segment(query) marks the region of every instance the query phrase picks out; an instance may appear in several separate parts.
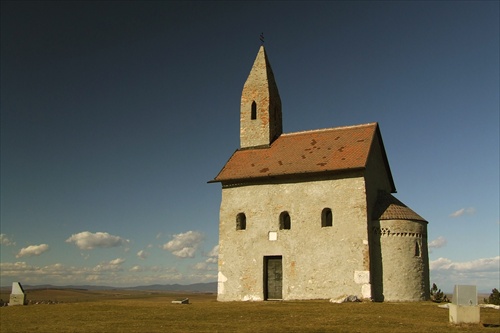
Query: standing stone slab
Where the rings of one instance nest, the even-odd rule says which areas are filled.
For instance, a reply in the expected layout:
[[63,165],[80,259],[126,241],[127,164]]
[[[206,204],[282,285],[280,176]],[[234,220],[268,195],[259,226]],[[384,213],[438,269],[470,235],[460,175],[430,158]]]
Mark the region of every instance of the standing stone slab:
[[477,290],[475,285],[455,285],[453,295],[452,302],[449,306],[449,321],[454,324],[467,323],[480,323],[480,309],[477,303]]
[[477,297],[477,290],[475,285],[454,285],[454,291],[452,301],[453,304],[464,306],[478,306]]
[[26,295],[24,291],[24,290],[19,282],[13,282],[12,287],[12,289],[10,297],[9,306],[16,305],[25,305],[26,303]]

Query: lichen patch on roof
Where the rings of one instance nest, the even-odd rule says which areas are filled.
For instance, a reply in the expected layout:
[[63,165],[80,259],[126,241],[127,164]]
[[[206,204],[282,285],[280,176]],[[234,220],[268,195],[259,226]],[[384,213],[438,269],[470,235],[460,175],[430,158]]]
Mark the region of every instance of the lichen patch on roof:
[[371,146],[378,127],[377,123],[371,123],[362,125],[307,131],[285,134],[278,137],[269,147],[237,150],[231,157],[221,171],[213,181],[218,182],[299,174],[329,172],[353,169],[364,168],[366,165]]

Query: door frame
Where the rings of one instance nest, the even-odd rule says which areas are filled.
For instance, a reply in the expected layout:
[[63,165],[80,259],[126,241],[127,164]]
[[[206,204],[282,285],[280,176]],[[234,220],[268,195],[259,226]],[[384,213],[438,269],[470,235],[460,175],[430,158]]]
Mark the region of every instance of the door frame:
[[[269,256],[264,256],[263,263],[263,282],[264,300],[282,300],[283,298],[283,256],[281,255],[271,255]],[[268,263],[270,259],[279,259],[281,263],[281,268],[282,272],[281,279],[282,290],[281,295],[282,293],[282,297],[281,299],[269,298],[268,295]]]

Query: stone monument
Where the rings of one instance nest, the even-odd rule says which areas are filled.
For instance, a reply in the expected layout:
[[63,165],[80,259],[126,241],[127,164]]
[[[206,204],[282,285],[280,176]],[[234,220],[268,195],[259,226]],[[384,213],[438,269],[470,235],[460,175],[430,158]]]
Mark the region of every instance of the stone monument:
[[12,285],[12,289],[10,297],[9,306],[16,305],[25,305],[26,303],[26,295],[22,286],[19,282],[13,282]]
[[480,321],[480,309],[478,305],[477,298],[477,290],[475,285],[455,285],[453,295],[452,302],[449,306],[449,321],[454,324],[467,323],[474,323],[478,324]]

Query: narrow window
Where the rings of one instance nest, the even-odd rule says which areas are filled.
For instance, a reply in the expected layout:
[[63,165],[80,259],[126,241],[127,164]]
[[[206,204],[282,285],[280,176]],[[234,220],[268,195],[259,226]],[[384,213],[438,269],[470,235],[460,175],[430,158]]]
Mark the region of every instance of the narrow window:
[[257,117],[257,107],[255,101],[253,101],[251,107],[251,120],[255,120]]
[[282,230],[287,230],[291,229],[291,221],[289,213],[285,211],[280,214],[279,221],[280,224],[279,227]]
[[419,243],[417,242],[415,242],[415,257],[420,257],[421,253]]
[[238,213],[236,217],[236,230],[246,230],[246,217],[244,213]]
[[333,223],[333,219],[332,212],[330,208],[324,208],[321,215],[321,226],[324,227],[332,227]]

